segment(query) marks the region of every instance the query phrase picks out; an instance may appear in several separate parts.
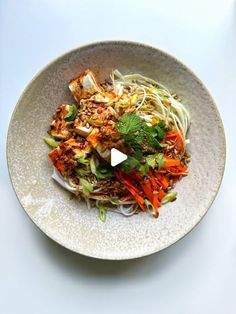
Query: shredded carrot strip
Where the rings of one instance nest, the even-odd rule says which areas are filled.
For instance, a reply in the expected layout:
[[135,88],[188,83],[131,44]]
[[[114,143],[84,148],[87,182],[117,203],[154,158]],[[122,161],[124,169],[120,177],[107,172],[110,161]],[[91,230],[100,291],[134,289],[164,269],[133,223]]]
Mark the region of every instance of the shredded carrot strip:
[[169,131],[166,135],[165,139],[164,139],[163,143],[167,143],[165,142],[171,140],[173,141],[174,139],[174,144],[173,144],[176,149],[180,152],[183,152],[184,150],[184,145],[183,138],[179,132],[177,131]]
[[141,183],[141,186],[145,194],[151,203],[153,199],[153,192],[152,185],[150,180],[149,180],[143,183]]
[[158,194],[158,197],[161,202],[162,198],[164,198],[166,194],[163,189],[161,189]]
[[121,199],[124,201],[133,200],[134,198],[132,194],[129,194],[125,196]]
[[122,176],[121,172],[117,171],[116,170],[115,174],[118,179],[122,182],[133,196],[134,198],[137,202],[142,210],[145,211],[146,209],[144,205],[145,200],[144,199],[140,194],[140,192],[137,187],[136,187],[129,181]]
[[156,170],[155,172],[156,176],[158,179],[163,189],[167,189],[169,185],[169,181],[167,177],[159,173],[160,172]]
[[156,193],[155,195],[154,193],[152,202],[154,209],[154,216],[156,217],[160,216],[159,215],[158,209],[161,205],[158,199],[158,195]]
[[180,160],[178,160],[168,157],[165,156],[165,159],[163,168],[168,168],[174,166],[179,166],[180,164]]

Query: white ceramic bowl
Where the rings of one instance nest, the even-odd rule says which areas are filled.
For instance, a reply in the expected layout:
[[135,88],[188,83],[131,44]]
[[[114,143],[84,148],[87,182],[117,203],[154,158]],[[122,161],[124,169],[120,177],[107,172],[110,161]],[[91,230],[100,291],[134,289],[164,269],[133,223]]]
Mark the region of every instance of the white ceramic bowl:
[[[9,128],[7,150],[9,170],[13,186],[19,200],[26,212],[37,226],[52,239],[71,250],[89,256],[106,259],[126,259],[144,256],[166,248],[187,234],[203,217],[211,205],[218,191],[223,176],[225,161],[225,140],[222,122],[213,99],[201,81],[186,66],[170,55],[156,48],[133,42],[119,41],[109,41],[96,43],[74,49],[55,60],[42,70],[28,85],[16,106]],[[116,213],[109,212],[106,223],[101,222],[95,209],[88,210],[83,202],[79,202],[76,198],[71,199],[71,194],[60,187],[51,178],[52,166],[47,156],[48,148],[42,139],[45,135],[54,112],[58,105],[66,101],[73,102],[68,89],[68,82],[87,68],[93,69],[100,81],[108,77],[112,69],[118,68],[122,73],[140,73],[157,80],[179,95],[190,112],[192,123],[189,135],[191,141],[189,148],[192,158],[189,175],[178,183],[176,189],[178,196],[176,201],[160,208],[160,217],[156,219],[146,213],[141,213],[128,218]]]

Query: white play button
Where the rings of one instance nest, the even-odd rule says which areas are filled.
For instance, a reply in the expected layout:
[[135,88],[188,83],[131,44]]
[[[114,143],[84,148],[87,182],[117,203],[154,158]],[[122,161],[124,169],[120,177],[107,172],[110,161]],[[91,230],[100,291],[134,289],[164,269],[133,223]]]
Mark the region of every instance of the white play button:
[[111,166],[113,166],[113,167],[119,164],[125,160],[127,159],[127,155],[126,155],[118,150],[114,148],[112,148],[111,151]]

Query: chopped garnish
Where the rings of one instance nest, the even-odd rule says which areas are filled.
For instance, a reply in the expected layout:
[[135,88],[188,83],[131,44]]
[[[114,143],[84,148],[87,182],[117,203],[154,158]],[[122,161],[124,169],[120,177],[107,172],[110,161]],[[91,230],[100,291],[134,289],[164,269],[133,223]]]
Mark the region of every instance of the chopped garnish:
[[96,173],[96,166],[94,158],[94,156],[92,155],[89,161],[90,165],[91,173],[94,174]]
[[86,155],[85,157],[85,154],[84,154],[79,153],[75,155],[75,157],[78,163],[85,164],[89,164],[89,160],[85,159]]
[[145,164],[140,164],[138,171],[143,175],[143,176],[147,174],[149,170],[149,166],[148,163],[143,163]]
[[78,175],[81,176],[85,176],[90,174],[90,171],[87,169],[79,168],[79,167],[75,169],[76,173],[80,174]]
[[106,209],[103,203],[102,202],[98,202],[99,216],[101,221],[104,223],[106,222]]
[[67,122],[74,120],[76,117],[77,112],[77,108],[75,104],[71,105],[70,111],[68,113],[65,117],[64,120]]
[[80,178],[79,180],[81,188],[82,186],[82,191],[85,196],[88,197],[89,197],[90,194],[93,190],[93,185],[87,180],[83,178]]
[[124,161],[121,163],[121,169],[123,172],[127,172],[130,171],[130,170],[135,168],[140,165],[140,162],[136,159],[134,157],[128,156],[128,158]]
[[169,192],[161,201],[161,202],[163,205],[169,202],[171,202],[175,200],[177,195],[177,193],[175,192]]
[[59,147],[57,146],[61,143],[60,142],[55,140],[55,139],[48,137],[44,137],[45,144],[46,142],[50,147],[54,148]]
[[165,159],[163,154],[161,153],[160,152],[157,156],[158,167],[159,171],[164,165]]
[[98,179],[102,179],[111,178],[113,176],[114,172],[114,168],[109,165],[99,165],[96,169],[95,175]]
[[158,157],[154,154],[152,155],[150,155],[146,156],[146,163],[147,163],[149,167],[155,168],[157,163],[156,161],[156,157]]

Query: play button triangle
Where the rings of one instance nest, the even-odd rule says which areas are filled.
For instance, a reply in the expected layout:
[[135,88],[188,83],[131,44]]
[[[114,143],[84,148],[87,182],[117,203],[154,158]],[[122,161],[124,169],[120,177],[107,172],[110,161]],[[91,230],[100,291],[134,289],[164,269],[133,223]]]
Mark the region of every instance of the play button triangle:
[[114,148],[112,148],[111,151],[111,166],[113,166],[113,167],[119,164],[125,160],[127,159],[127,155],[126,155],[118,150]]

